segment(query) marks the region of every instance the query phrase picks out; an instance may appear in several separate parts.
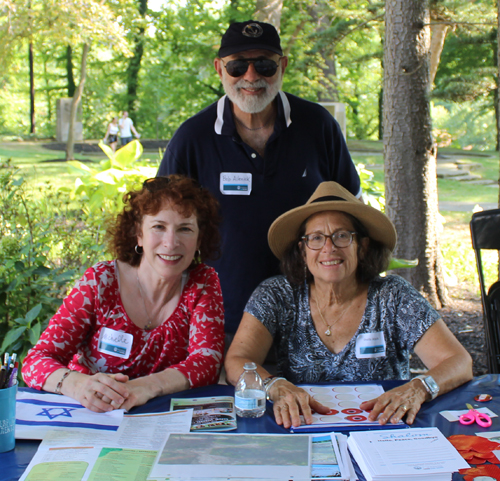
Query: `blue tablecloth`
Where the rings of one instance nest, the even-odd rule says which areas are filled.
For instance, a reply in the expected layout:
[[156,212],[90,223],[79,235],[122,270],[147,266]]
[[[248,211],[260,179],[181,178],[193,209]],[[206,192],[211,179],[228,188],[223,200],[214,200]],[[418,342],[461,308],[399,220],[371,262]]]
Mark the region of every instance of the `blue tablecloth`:
[[[500,415],[500,376],[492,374],[478,377],[453,391],[439,397],[434,401],[424,404],[417,416],[414,427],[423,427],[436,426],[447,437],[453,434],[467,434],[471,435],[483,431],[500,431],[500,417],[494,418],[491,428],[482,428],[475,424],[466,427],[457,422],[452,423],[445,420],[438,412],[445,410],[462,410],[466,409],[465,403],[477,404],[473,398],[479,394],[489,394],[493,396],[493,400],[482,404],[494,412]],[[17,440],[15,450],[0,454],[0,481],[17,481],[23,473],[38,448],[39,442],[33,441]],[[186,398],[208,396],[234,395],[234,387],[225,385],[213,385],[157,398],[140,407],[132,409],[131,413],[160,412],[168,410],[171,397],[182,397]],[[266,414],[262,417],[257,419],[248,419],[238,418],[238,429],[232,432],[245,433],[280,433],[285,434],[289,432],[275,423],[272,411],[272,405],[268,403]],[[382,385],[387,390],[401,383],[400,381],[383,381]],[[453,477],[454,481],[464,479],[456,472]]]

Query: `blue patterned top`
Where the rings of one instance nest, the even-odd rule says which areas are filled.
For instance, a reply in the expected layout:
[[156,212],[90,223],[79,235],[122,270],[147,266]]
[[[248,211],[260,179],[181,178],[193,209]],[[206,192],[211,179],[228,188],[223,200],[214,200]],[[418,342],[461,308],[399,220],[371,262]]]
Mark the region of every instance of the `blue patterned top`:
[[[311,317],[308,285],[292,286],[284,276],[275,276],[261,283],[254,292],[244,310],[259,320],[270,331],[278,350],[278,374],[295,383],[308,383],[340,381],[410,380],[409,357],[415,345],[427,330],[440,316],[420,294],[402,277],[391,275],[386,277],[377,277],[370,283],[365,311],[357,331],[341,352],[335,354],[328,350],[317,333]],[[376,339],[370,343],[369,337]]]

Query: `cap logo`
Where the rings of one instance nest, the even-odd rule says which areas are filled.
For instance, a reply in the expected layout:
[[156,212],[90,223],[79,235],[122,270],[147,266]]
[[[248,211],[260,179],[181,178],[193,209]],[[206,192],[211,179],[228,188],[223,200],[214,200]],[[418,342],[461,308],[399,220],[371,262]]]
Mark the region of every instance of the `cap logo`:
[[242,34],[247,37],[253,38],[257,38],[261,36],[263,33],[263,29],[259,24],[255,23],[250,23],[246,25],[245,25],[242,31]]

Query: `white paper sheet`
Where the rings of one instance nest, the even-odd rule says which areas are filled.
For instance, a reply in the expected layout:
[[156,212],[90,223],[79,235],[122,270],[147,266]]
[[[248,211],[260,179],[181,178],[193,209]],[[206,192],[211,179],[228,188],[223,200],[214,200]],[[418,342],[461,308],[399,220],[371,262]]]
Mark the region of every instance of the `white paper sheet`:
[[310,479],[310,437],[306,435],[239,434],[189,433],[191,434],[171,434],[161,450],[149,476],[150,479],[163,479],[171,477],[197,478],[216,477],[228,478],[249,477],[256,479],[291,480]]
[[88,430],[80,428],[49,430],[43,440],[38,450],[20,480],[31,479],[49,479],[53,481],[96,481],[102,479],[110,479],[110,473],[124,481],[145,480],[158,453],[158,449],[164,442],[169,433],[188,432],[191,426],[192,410],[142,415],[125,415],[119,430],[114,432]]

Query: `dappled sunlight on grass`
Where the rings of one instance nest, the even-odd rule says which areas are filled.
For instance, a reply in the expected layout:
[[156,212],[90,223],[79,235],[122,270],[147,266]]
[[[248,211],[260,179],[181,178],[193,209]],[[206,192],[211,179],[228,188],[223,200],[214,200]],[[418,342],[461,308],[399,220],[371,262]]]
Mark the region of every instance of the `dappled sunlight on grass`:
[[[469,291],[475,293],[480,297],[479,283],[475,255],[472,245],[469,226],[469,221],[472,214],[466,213],[461,213],[447,212],[444,216],[445,222],[443,231],[440,240],[441,251],[443,256],[447,282],[452,285],[459,285]],[[485,277],[486,290],[494,282],[498,279],[498,251],[491,251],[483,250],[482,255],[483,270]]]

